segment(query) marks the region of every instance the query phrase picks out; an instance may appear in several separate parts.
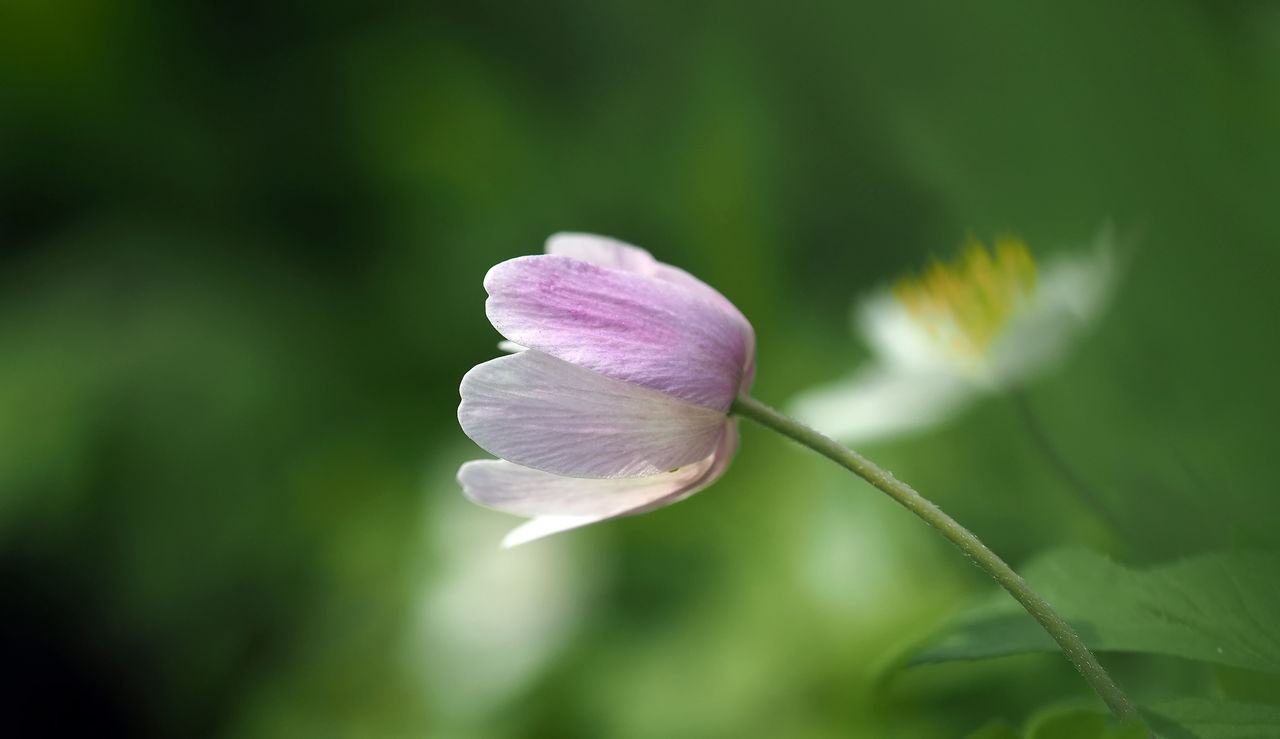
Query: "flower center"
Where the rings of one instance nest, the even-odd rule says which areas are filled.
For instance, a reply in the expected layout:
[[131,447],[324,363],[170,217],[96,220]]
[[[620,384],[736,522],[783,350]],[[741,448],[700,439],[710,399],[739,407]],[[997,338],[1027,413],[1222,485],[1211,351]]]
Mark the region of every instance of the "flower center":
[[893,288],[894,295],[907,309],[910,315],[947,349],[964,358],[975,359],[983,355],[1034,289],[1036,280],[1036,265],[1025,243],[1018,237],[1000,236],[994,240],[994,249],[990,250],[978,239],[969,237],[956,260],[949,263],[936,261],[918,277],[904,279]]

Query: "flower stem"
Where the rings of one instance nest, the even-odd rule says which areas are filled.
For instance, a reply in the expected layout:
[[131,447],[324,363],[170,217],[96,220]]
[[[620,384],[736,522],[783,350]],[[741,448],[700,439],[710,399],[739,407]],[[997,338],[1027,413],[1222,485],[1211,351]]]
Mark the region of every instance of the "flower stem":
[[940,532],[1010,593],[1050,635],[1115,716],[1122,721],[1142,720],[1138,712],[1076,633],[1013,569],[969,531],[912,488],[861,455],[797,421],[744,394],[737,397],[730,412],[749,418],[806,446],[858,475],[885,493]]

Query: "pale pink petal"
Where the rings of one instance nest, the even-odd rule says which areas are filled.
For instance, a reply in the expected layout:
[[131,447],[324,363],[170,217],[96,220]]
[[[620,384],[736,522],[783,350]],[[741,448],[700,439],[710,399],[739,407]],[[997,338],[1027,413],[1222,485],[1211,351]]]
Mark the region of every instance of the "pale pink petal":
[[735,305],[716,290],[682,269],[658,261],[654,276],[671,283],[683,286],[719,307],[736,320],[743,335],[746,346],[746,362],[743,368],[743,377],[738,392],[745,393],[750,389],[754,379],[756,368],[755,361],[756,341],[753,327]]
[[654,277],[659,264],[648,251],[612,238],[592,234],[563,232],[552,235],[547,239],[545,249],[547,254],[565,256],[588,262],[604,268],[615,269]]
[[468,497],[475,502],[501,511],[536,517],[509,533],[502,545],[508,547],[603,520],[646,512],[681,500],[708,486],[722,475],[738,447],[736,421],[728,420],[721,440],[712,456],[676,471],[638,478],[604,479],[569,478],[523,467],[501,460],[478,460],[465,463],[459,470],[458,479]]
[[745,337],[747,362],[739,392],[744,392],[749,388],[755,372],[755,338],[753,329],[748,321],[734,305],[718,291],[682,269],[658,261],[646,250],[612,238],[584,233],[557,233],[547,239],[546,253],[579,259],[602,267],[632,272],[657,278],[686,288],[717,306],[736,319]]
[[660,279],[602,267],[570,257],[545,255],[514,258],[491,268],[484,281],[490,296],[485,306],[491,322],[507,339],[603,374],[723,412],[727,410],[741,387],[750,347],[739,315],[696,291]]
[[709,456],[724,435],[725,414],[645,387],[615,379],[532,349],[481,363],[464,375],[458,418],[466,434],[489,453],[523,466],[574,477],[636,477],[664,472],[690,464]]
[[725,426],[725,432],[722,436],[711,459],[711,463],[699,478],[686,487],[638,508],[628,511],[626,515],[633,515],[650,511],[662,506],[666,506],[684,499],[712,484],[724,474],[736,453],[740,442],[736,419],[730,418]]
[[467,496],[474,502],[504,512],[525,516],[562,515],[608,517],[618,515],[683,490],[703,476],[713,463],[713,457],[709,457],[673,471],[635,478],[612,478],[602,479],[565,477],[500,460],[475,460],[464,463],[458,473],[457,478]]

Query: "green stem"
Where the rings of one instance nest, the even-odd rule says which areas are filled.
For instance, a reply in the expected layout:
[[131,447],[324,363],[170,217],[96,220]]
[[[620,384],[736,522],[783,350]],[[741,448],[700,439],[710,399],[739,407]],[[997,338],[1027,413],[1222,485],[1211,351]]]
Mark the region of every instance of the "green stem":
[[784,435],[825,456],[866,480],[935,528],[1006,589],[1039,623],[1061,648],[1068,659],[1120,720],[1140,720],[1140,715],[1076,633],[1013,569],[969,531],[912,488],[864,457],[816,431],[746,395],[739,395],[730,411],[753,420]]

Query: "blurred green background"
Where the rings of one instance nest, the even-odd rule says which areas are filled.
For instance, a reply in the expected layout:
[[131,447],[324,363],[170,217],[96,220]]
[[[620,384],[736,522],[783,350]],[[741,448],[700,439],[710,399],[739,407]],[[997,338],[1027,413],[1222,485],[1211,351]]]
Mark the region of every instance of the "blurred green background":
[[[19,727],[108,736],[349,737],[960,737],[998,718],[1017,726],[1044,706],[1088,696],[1087,688],[1055,654],[893,670],[896,660],[991,586],[955,550],[871,488],[765,430],[745,426],[742,453],[717,485],[677,506],[501,552],[496,545],[515,519],[465,503],[452,477],[460,461],[483,455],[456,426],[457,382],[468,368],[497,354],[480,280],[492,263],[538,250],[552,231],[595,231],[638,243],[716,286],[754,322],[759,338],[757,397],[773,404],[849,372],[867,357],[847,318],[858,294],[954,251],[966,233],[1018,232],[1042,255],[1087,242],[1104,220],[1140,237],[1109,314],[1067,361],[1029,388],[1030,401],[1059,446],[1117,510],[1122,530],[1099,523],[1040,456],[1010,402],[994,397],[947,426],[864,450],[935,500],[1016,565],[1052,546],[1082,545],[1139,565],[1224,547],[1273,547],[1276,527],[1276,276],[1280,271],[1280,4],[1261,2],[586,3],[216,2],[0,0],[0,646],[5,720]],[[1110,655],[1106,661],[1136,696],[1215,689],[1205,665]]]

